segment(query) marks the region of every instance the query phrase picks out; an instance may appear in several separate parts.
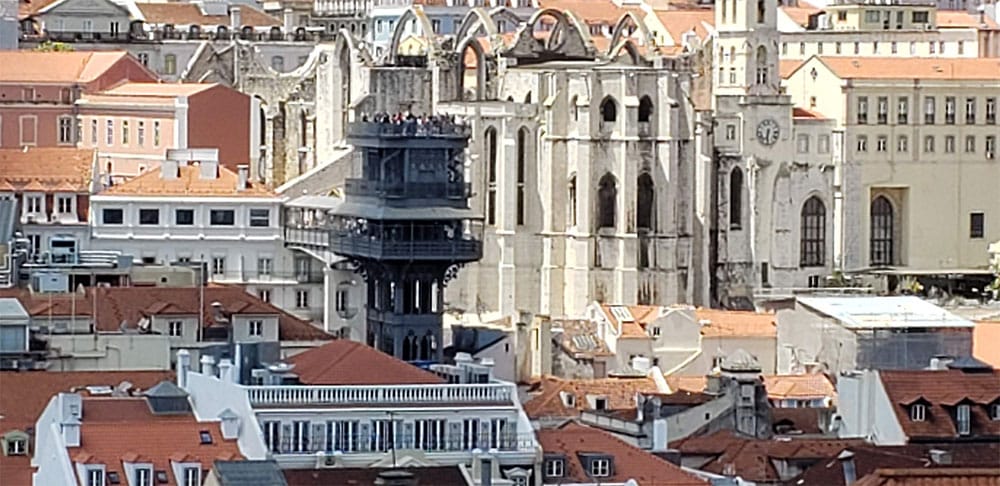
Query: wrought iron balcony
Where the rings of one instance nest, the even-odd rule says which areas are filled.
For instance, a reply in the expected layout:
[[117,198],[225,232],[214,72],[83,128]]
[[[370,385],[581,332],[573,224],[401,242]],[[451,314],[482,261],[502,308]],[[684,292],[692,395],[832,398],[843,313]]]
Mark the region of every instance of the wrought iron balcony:
[[436,260],[459,261],[474,261],[480,259],[482,255],[482,243],[478,240],[457,238],[434,240],[392,240],[372,235],[347,232],[334,231],[329,236],[329,250],[335,253],[363,258],[385,260]]
[[345,187],[344,191],[346,195],[365,196],[385,198],[414,198],[437,199],[466,199],[471,197],[471,183],[423,182],[395,182],[377,181],[355,178],[350,178],[345,181]]
[[354,122],[349,125],[348,132],[348,137],[409,138],[430,137],[439,138],[458,138],[464,140],[471,136],[471,128],[467,125],[448,122],[418,123],[414,120],[408,120],[399,123],[391,122],[376,122],[370,121]]

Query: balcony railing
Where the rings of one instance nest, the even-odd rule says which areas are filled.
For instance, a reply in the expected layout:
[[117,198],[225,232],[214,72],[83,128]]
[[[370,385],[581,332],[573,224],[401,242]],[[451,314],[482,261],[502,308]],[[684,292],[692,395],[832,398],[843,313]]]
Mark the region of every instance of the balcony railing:
[[471,261],[481,259],[482,251],[482,243],[476,240],[466,239],[457,239],[394,241],[366,235],[343,232],[331,234],[329,250],[336,253],[376,259],[396,259],[409,260],[432,259],[443,259],[459,261]]
[[328,445],[325,438],[315,441],[304,440],[296,442],[290,437],[282,437],[280,442],[268,448],[275,455],[314,455],[320,451],[331,455],[336,451],[342,454],[384,453],[393,450],[421,450],[427,453],[471,451],[475,449],[485,450],[494,449],[505,451],[530,450],[536,445],[535,437],[531,434],[506,433],[492,439],[484,436],[470,437],[452,434],[444,437],[436,437],[430,434],[420,436],[404,433],[396,433],[394,439],[373,434],[336,435]]
[[470,126],[461,124],[446,122],[419,124],[414,121],[407,121],[399,123],[391,122],[362,122],[350,123],[348,131],[349,136],[360,137],[439,137],[468,138],[471,134]]
[[326,405],[333,406],[343,406],[360,405],[371,406],[377,404],[391,405],[466,404],[481,404],[485,403],[508,404],[513,403],[515,393],[512,386],[500,383],[491,384],[462,384],[430,386],[426,385],[350,386],[245,386],[250,402],[254,406]]
[[363,179],[350,178],[345,181],[345,195],[369,196],[391,198],[426,198],[465,199],[471,197],[471,183],[421,182],[394,182],[374,181]]

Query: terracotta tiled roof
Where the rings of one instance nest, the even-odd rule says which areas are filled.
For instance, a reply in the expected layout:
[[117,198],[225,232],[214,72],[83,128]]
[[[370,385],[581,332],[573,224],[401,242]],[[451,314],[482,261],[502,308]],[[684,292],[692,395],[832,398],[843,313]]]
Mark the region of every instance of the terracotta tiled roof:
[[[1000,371],[970,372],[959,370],[912,371],[884,371],[879,372],[882,383],[902,430],[911,439],[953,439],[958,437],[954,413],[955,407],[963,402],[971,404],[971,436],[1000,437],[1000,421],[991,420],[987,406],[1000,401]],[[908,407],[918,401],[923,401],[926,406],[925,421],[911,421]]]
[[[65,372],[51,371],[42,371],[20,372],[6,371],[0,372],[0,435],[13,430],[23,431],[36,426],[37,419],[51,398],[59,392],[69,392],[89,386],[106,386],[114,388],[127,381],[133,385],[132,392],[139,392],[150,388],[161,381],[173,379],[173,374],[170,370],[158,371]],[[0,484],[27,485],[32,484],[32,468],[29,456],[9,456],[0,453]]]
[[191,96],[219,86],[221,86],[217,83],[158,83],[136,82],[127,82],[110,89],[102,91],[102,94],[113,96],[119,95],[126,96],[160,96],[164,97]]
[[791,399],[808,400],[828,397],[832,399],[836,397],[836,390],[828,378],[822,374],[806,374],[802,375],[767,375],[763,377],[768,396],[772,400]]
[[1000,344],[1000,321],[978,321],[974,330],[973,337],[973,355],[978,359],[996,368],[1000,368]]
[[793,110],[793,118],[800,119],[823,120],[827,119],[824,115],[816,111],[795,107]]
[[[659,389],[653,378],[616,378],[568,380],[546,375],[539,384],[540,392],[522,405],[527,415],[532,418],[551,417],[577,417],[581,411],[591,408],[586,397],[590,396],[607,399],[607,409],[624,409],[636,407],[636,394],[666,392]],[[563,394],[574,396],[574,406],[567,406],[563,400]]]
[[853,484],[860,486],[1000,486],[1000,468],[979,468],[975,469],[957,468],[942,468],[936,469],[910,468],[908,469],[879,469]]
[[[98,331],[115,332],[120,331],[120,323],[126,322],[128,328],[135,329],[142,318],[150,315],[168,311],[175,314],[198,315],[199,290],[195,287],[108,287],[88,290],[85,294],[69,294],[49,295],[33,294],[23,289],[10,289],[0,290],[0,297],[16,297],[32,316],[68,316],[74,313],[79,316],[90,316],[95,294],[98,300],[97,327]],[[211,325],[213,313],[211,302],[219,302],[230,312],[248,314],[277,315],[279,322],[279,339],[284,340],[308,341],[333,339],[327,333],[258,298],[235,286],[214,285],[206,287],[204,293],[204,313],[206,326]]]
[[679,449],[682,455],[709,456],[708,462],[698,468],[703,471],[731,476],[739,476],[745,480],[757,482],[777,482],[781,478],[774,464],[774,459],[816,460],[834,457],[846,447],[862,444],[861,440],[798,438],[782,437],[770,440],[739,437],[732,431],[724,430],[712,434],[690,437],[670,445]]
[[806,61],[799,60],[781,60],[779,64],[779,69],[780,75],[782,79],[786,79]]
[[821,424],[827,423],[821,420],[821,416],[825,415],[828,419],[832,414],[832,409],[826,408],[814,408],[810,407],[790,408],[783,408],[775,407],[771,409],[771,418],[776,432],[783,433],[782,428],[787,427],[791,430],[797,433],[808,434],[822,434],[827,431],[824,431]]
[[704,390],[708,379],[704,375],[692,376],[684,376],[671,375],[665,376],[665,380],[672,391],[687,391],[700,392]]
[[[684,471],[679,467],[648,452],[627,443],[606,432],[571,422],[555,429],[543,429],[537,432],[538,440],[546,454],[561,454],[565,460],[565,483],[594,483],[595,479],[602,482],[621,483],[633,479],[643,486],[702,486],[708,482]],[[611,476],[602,478],[591,478],[581,456],[588,453],[606,454],[613,457],[614,468]]]
[[[844,449],[854,454],[853,458],[857,477],[861,478],[872,473],[877,469],[894,468],[936,468],[930,457],[930,450],[939,450],[947,452],[951,456],[952,464],[944,467],[972,467],[995,466],[1000,456],[1000,444],[981,444],[942,444],[891,446],[875,446],[866,444],[848,447]],[[846,486],[840,461],[834,455],[809,467],[794,481],[804,485]]]
[[[167,471],[169,485],[181,485],[183,478],[174,477],[171,461],[200,462],[203,469],[209,469],[215,460],[231,460],[243,458],[235,439],[226,441],[222,438],[219,422],[199,423],[192,414],[174,415],[154,415],[144,398],[84,399],[82,406],[81,447],[66,448],[71,460],[94,464],[105,464],[107,472],[117,472],[124,477],[123,462],[137,462],[152,463],[154,471]],[[203,431],[209,433],[212,439],[210,444],[202,443],[200,435]]]
[[60,148],[41,148],[33,147],[26,150],[18,149],[0,149],[0,190],[24,191],[30,183],[34,190],[46,192],[60,192],[67,191],[81,193],[88,193],[96,150],[92,149]]
[[563,351],[573,357],[582,357],[589,358],[614,355],[608,348],[606,342],[597,335],[597,324],[588,320],[575,320],[567,319],[553,322],[553,326],[559,326],[563,332],[556,337],[556,342]]
[[18,14],[20,19],[33,15],[50,4],[55,2],[57,0],[19,0],[19,10]]
[[654,12],[660,23],[664,25],[671,37],[674,43],[680,45],[682,41],[683,34],[693,30],[697,35],[699,39],[706,39],[714,23],[714,14],[713,10],[707,9],[695,9],[693,10],[655,10]]
[[701,326],[701,335],[706,338],[729,337],[776,337],[776,326],[773,314],[739,311],[734,311],[698,308],[695,315],[699,321],[709,321]]
[[939,28],[955,28],[998,29],[998,23],[988,16],[983,16],[981,23],[979,15],[971,14],[967,12],[959,11],[938,10],[936,16],[937,24]]
[[809,26],[809,17],[823,11],[820,9],[808,6],[790,7],[784,6],[779,9],[793,21],[800,26],[805,27]]
[[834,74],[843,79],[893,79],[976,80],[1000,82],[996,73],[1000,71],[1000,59],[996,58],[905,58],[899,57],[891,58],[869,57],[824,57],[820,59]]
[[[177,26],[186,25],[213,26],[230,26],[230,19],[228,15],[205,15],[197,5],[191,3],[172,2],[168,3],[135,3],[142,13],[147,24],[165,25],[170,24]],[[239,4],[242,26],[261,27],[280,26],[282,21],[246,4]]]
[[[379,474],[389,469],[375,468],[337,468],[335,469],[287,469],[283,470],[288,486],[294,486],[367,485],[375,484]],[[427,466],[429,467],[396,468],[392,470],[404,470],[412,473],[420,485],[437,486],[465,486],[469,483],[465,479],[460,468],[456,466]]]
[[539,0],[539,9],[544,9],[551,8],[563,11],[570,11],[587,24],[602,24],[614,26],[621,17],[628,11],[641,12],[636,8],[621,7],[610,0]]
[[362,343],[346,340],[335,340],[323,346],[292,356],[289,361],[295,365],[293,372],[297,375],[302,383],[310,385],[371,385],[440,384],[446,382],[441,377],[386,354]]
[[[649,323],[654,321],[659,315],[660,306],[639,305],[623,306],[602,304],[600,308],[620,338],[628,338],[649,339],[650,337],[645,330],[645,326]],[[633,319],[630,321],[621,322],[615,315],[612,309],[620,307],[627,309]]]
[[87,83],[93,81],[119,61],[128,56],[125,51],[61,52],[47,52],[12,50],[0,51],[0,66],[17,66],[17,69],[0,69],[0,83],[31,83],[36,82],[69,84],[78,83]]
[[248,189],[237,191],[238,174],[219,163],[218,177],[211,179],[202,178],[200,174],[200,167],[194,165],[179,167],[179,175],[176,179],[164,180],[161,175],[161,168],[154,169],[120,184],[105,189],[99,195],[160,196],[183,196],[202,197],[207,196],[230,197],[267,197],[274,196],[274,192],[264,184],[248,181]]

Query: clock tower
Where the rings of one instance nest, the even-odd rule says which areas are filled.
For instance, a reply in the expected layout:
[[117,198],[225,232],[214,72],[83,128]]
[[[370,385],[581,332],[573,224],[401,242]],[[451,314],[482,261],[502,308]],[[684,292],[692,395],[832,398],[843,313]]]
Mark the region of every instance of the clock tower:
[[714,156],[714,200],[717,207],[712,252],[714,303],[731,308],[750,308],[756,288],[773,285],[767,254],[773,232],[776,228],[772,209],[776,177],[787,170],[793,156],[791,97],[782,94],[779,64],[779,33],[777,27],[777,0],[716,0],[714,10],[717,36],[713,58]]

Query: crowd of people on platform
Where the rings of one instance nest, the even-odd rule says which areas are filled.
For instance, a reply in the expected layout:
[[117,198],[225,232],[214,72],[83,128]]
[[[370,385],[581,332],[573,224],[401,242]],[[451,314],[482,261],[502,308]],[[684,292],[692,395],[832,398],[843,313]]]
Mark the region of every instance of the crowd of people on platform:
[[365,123],[375,123],[390,127],[390,132],[405,135],[431,135],[465,133],[465,121],[453,115],[425,115],[417,116],[408,112],[399,112],[392,114],[385,112],[380,112],[371,116],[363,115],[361,121]]

